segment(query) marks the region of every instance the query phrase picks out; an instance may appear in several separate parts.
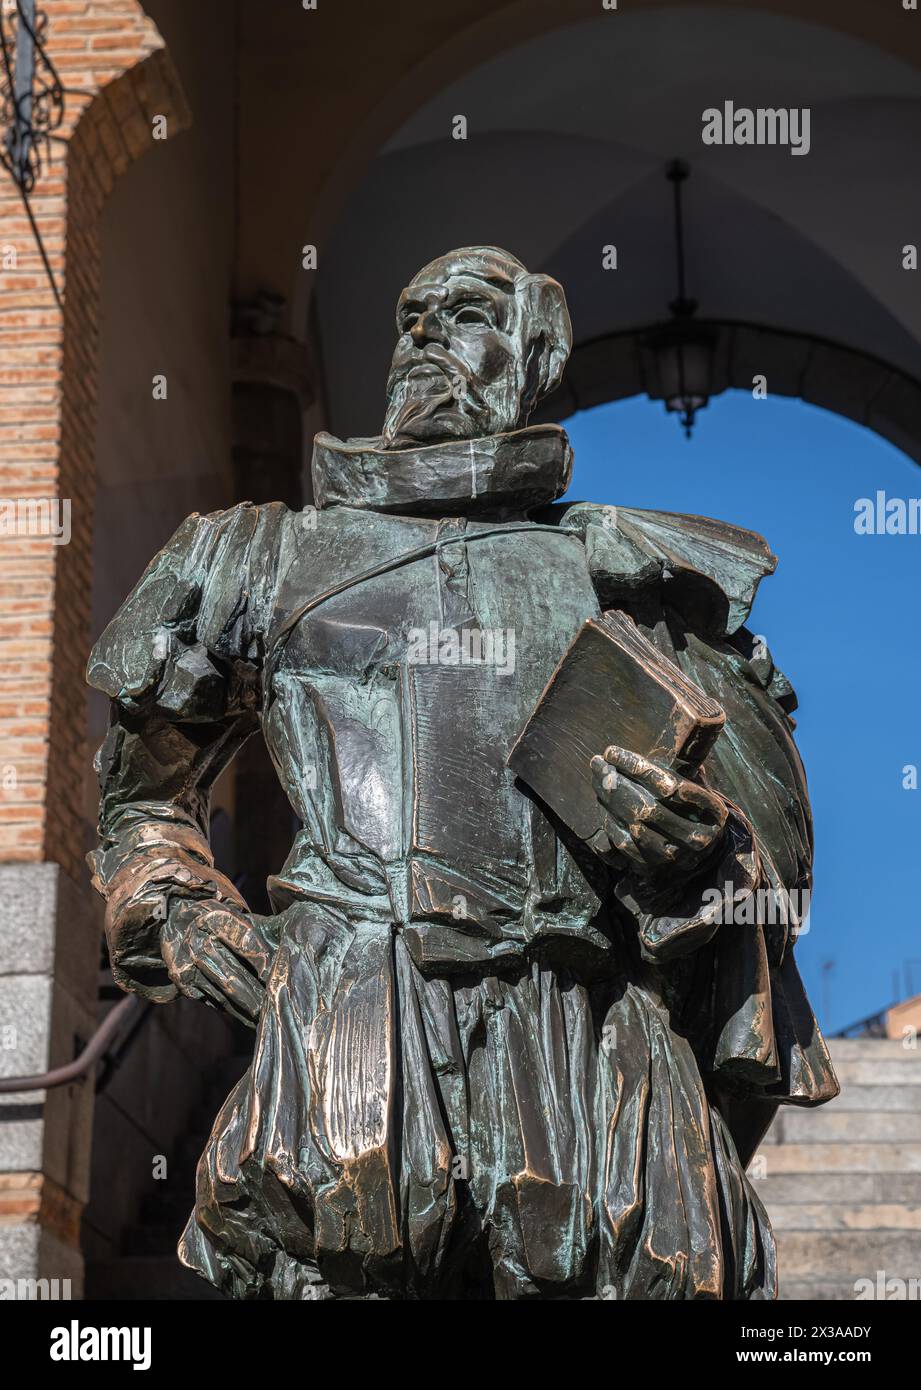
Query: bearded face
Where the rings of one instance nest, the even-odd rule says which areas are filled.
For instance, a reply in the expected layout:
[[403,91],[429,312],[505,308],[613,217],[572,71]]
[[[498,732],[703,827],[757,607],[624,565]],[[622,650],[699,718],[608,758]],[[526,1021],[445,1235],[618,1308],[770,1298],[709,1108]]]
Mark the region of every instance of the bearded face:
[[528,370],[527,313],[511,279],[495,271],[486,279],[482,267],[446,258],[427,267],[401,295],[397,311],[398,339],[387,384],[387,409],[382,437],[383,447],[393,449],[443,440],[479,437],[514,429],[522,417]]

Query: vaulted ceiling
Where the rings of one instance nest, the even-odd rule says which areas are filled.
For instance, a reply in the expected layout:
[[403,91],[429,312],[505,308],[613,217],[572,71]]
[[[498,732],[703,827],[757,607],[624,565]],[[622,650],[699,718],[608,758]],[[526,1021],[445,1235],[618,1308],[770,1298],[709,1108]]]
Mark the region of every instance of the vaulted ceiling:
[[[692,165],[684,196],[689,290],[706,318],[738,321],[839,343],[921,380],[921,299],[918,274],[902,268],[902,245],[921,241],[921,187],[913,172],[921,142],[921,72],[913,63],[871,42],[820,24],[741,7],[681,5],[610,12],[526,40],[488,59],[416,110],[380,149],[354,188],[324,250],[317,282],[320,333],[332,428],[347,433],[372,433],[379,425],[396,292],[419,265],[450,246],[482,241],[506,245],[529,265],[557,276],[566,287],[578,345],[664,320],[676,287],[670,189],[664,178],[665,161],[679,155]],[[738,106],[810,108],[811,146],[807,156],[792,156],[787,147],[706,147],[701,140],[703,110],[730,100]],[[617,246],[618,270],[603,269],[603,247]],[[452,139],[454,116],[466,116],[468,138]],[[907,31],[917,54],[921,19]]]

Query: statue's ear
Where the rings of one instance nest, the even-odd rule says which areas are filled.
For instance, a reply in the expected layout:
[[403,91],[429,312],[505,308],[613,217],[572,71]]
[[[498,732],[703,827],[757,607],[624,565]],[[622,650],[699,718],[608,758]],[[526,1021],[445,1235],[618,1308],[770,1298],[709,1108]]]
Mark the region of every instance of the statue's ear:
[[563,289],[557,281],[546,275],[533,274],[518,282],[517,291],[526,297],[532,347],[527,374],[531,404],[556,387],[560,382],[572,345],[572,329]]

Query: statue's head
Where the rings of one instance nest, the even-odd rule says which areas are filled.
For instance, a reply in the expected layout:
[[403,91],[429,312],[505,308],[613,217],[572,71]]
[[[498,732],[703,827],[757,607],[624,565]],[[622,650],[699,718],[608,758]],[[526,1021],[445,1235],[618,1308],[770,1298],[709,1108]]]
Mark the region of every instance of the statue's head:
[[571,346],[571,327],[562,286],[546,275],[530,274],[516,257],[497,247],[458,248],[425,265],[402,292],[397,307],[398,340],[388,380],[383,442],[387,449],[502,433],[525,424],[536,401],[559,383]]

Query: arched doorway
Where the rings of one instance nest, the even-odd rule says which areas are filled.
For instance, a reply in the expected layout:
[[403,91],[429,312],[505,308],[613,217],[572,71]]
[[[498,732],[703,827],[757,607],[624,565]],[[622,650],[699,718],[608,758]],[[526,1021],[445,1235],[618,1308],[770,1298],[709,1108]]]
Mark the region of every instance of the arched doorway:
[[[320,285],[319,374],[328,380],[330,424],[344,434],[377,428],[395,295],[404,278],[434,252],[462,241],[501,240],[566,283],[578,329],[568,404],[557,401],[557,413],[628,394],[630,331],[657,323],[673,290],[665,159],[683,152],[695,166],[688,212],[693,290],[713,322],[734,325],[734,356],[745,323],[762,337],[746,345],[777,394],[796,346],[824,341],[912,380],[917,379],[917,325],[897,251],[906,233],[880,232],[917,224],[917,206],[893,209],[892,192],[917,144],[918,72],[904,57],[918,46],[897,9],[873,16],[860,3],[785,0],[768,15],[744,5],[639,4],[603,15],[597,2],[493,4],[471,0],[439,10],[412,4],[355,25],[350,7],[321,6],[313,16],[280,0],[236,8],[235,29],[211,8],[151,0],[149,7],[186,33],[179,69],[201,79],[194,111],[202,142],[160,150],[162,179],[146,181],[140,165],[120,225],[123,259],[107,264],[110,314],[127,325],[108,338],[109,359],[126,372],[108,375],[107,429],[99,461],[104,525],[121,528],[121,544],[96,553],[103,621],[183,514],[230,502],[228,302],[267,287],[289,294],[297,336],[307,340],[313,285]],[[751,164],[724,148],[700,162],[700,109],[720,97],[728,71],[760,102],[817,104],[809,158],[761,149]],[[171,367],[171,409],[150,408],[149,380],[166,359]],[[203,1049],[204,1022],[196,1013],[173,1072]],[[821,374],[846,404],[850,377],[842,357]],[[302,243],[320,246],[320,274],[301,268]],[[68,689],[80,692],[83,647],[67,668]],[[469,117],[467,141],[451,139],[451,119],[458,110]],[[612,241],[621,253],[617,274],[604,271],[601,252]],[[797,379],[794,390],[831,405],[831,396]],[[73,751],[69,778],[89,761]],[[163,1056],[150,1049],[150,1070],[162,1070]]]
[[[360,435],[375,431],[392,336],[392,306],[400,286],[418,266],[449,246],[484,241],[507,245],[530,265],[555,275],[566,287],[577,344],[558,411],[643,390],[642,365],[628,339],[665,318],[676,287],[670,190],[663,176],[667,160],[679,155],[692,166],[684,197],[688,287],[706,319],[725,325],[721,390],[761,371],[772,390],[805,398],[865,420],[915,456],[921,446],[916,380],[921,380],[921,319],[904,250],[921,215],[921,195],[903,179],[921,131],[921,73],[882,46],[781,14],[715,6],[677,6],[599,16],[505,48],[418,109],[386,143],[355,187],[316,274],[319,336],[333,430]],[[729,97],[727,72],[736,101],[810,110],[809,154],[799,158],[786,147],[715,147],[702,144],[702,112]],[[357,379],[352,369],[357,331],[369,366]],[[306,307],[311,283],[303,277],[294,317]],[[457,115],[466,119],[466,138],[454,139]]]
[[[893,976],[916,951],[915,852],[921,803],[904,770],[921,763],[916,693],[921,681],[921,654],[909,636],[916,624],[920,536],[907,507],[905,529],[864,526],[867,503],[878,508],[921,495],[915,463],[879,436],[830,411],[782,397],[754,400],[750,391],[728,391],[699,414],[691,443],[662,405],[639,397],[579,411],[566,421],[576,459],[570,497],[622,506],[701,513],[760,531],[778,557],[777,570],[761,584],[748,626],[762,636],[798,694],[797,739],[808,774],[816,828],[816,883],[808,932],[797,945],[797,959],[824,1029],[831,1032],[880,1009],[893,999]],[[861,849],[861,807],[870,801],[886,830],[886,871],[880,874],[874,845]]]

